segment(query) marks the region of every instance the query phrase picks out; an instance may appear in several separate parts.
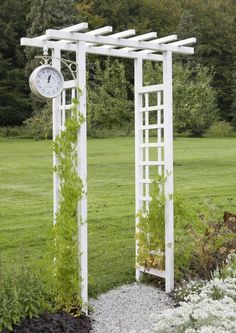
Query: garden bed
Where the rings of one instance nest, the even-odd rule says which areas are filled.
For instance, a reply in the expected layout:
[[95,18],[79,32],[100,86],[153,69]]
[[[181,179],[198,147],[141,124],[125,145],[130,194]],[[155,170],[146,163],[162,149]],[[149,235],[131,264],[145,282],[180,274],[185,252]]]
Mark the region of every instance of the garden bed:
[[[20,325],[14,326],[13,332],[16,333],[87,333],[91,331],[91,322],[89,317],[82,315],[81,317],[77,318],[70,315],[65,312],[61,311],[62,312],[57,312],[52,314],[47,312],[45,312],[37,318],[27,319],[23,320]],[[2,333],[9,333],[9,331],[4,329]]]

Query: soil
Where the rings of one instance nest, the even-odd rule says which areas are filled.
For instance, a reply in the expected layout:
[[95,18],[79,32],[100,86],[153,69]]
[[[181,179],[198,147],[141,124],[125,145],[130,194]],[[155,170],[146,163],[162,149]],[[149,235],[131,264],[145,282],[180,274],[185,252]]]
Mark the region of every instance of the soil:
[[[62,312],[52,313],[45,312],[38,318],[34,318],[30,319],[28,318],[23,320],[20,325],[14,327],[13,333],[87,333],[91,331],[91,321],[88,317],[83,315],[78,318],[73,317],[65,312],[61,311]],[[10,333],[6,330],[1,333]]]

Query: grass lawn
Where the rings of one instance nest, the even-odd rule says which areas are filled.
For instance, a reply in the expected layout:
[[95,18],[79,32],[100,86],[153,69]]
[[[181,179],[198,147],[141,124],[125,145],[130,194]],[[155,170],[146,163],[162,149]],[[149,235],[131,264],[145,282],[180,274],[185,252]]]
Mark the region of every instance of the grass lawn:
[[[110,138],[106,139],[88,139],[88,191],[89,257],[90,293],[95,295],[122,283],[133,281],[134,277],[134,138]],[[52,222],[52,173],[51,168],[52,158],[48,142],[39,141],[8,139],[0,139],[0,252],[13,259],[22,247],[31,261],[38,263],[45,252],[45,247],[48,231]],[[175,188],[185,196],[186,200],[194,205],[211,197],[220,207],[223,213],[227,209],[236,213],[236,138],[222,138],[218,139],[208,138],[201,139],[179,138],[174,142],[175,154]]]

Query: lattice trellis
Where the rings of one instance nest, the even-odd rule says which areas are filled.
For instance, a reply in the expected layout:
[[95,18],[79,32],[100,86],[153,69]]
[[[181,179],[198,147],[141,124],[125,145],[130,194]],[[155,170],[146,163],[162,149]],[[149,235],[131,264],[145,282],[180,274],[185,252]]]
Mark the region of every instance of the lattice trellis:
[[[140,279],[140,273],[144,272],[165,278],[167,293],[174,288],[174,228],[173,205],[173,137],[172,102],[172,53],[187,54],[194,54],[194,48],[187,46],[197,41],[193,38],[177,41],[177,35],[173,35],[157,38],[157,32],[150,32],[135,37],[135,30],[131,29],[111,34],[113,27],[107,26],[92,31],[84,32],[88,27],[88,23],[81,23],[59,30],[47,30],[45,35],[32,38],[21,38],[21,45],[52,50],[52,65],[61,71],[61,51],[69,51],[75,53],[78,70],[76,81],[81,92],[79,110],[86,118],[86,53],[134,59],[135,79],[135,190],[136,214],[143,208],[148,210],[151,198],[150,191],[153,174],[153,170],[160,175],[168,175],[164,188],[166,200],[165,207],[165,271],[154,269],[146,271],[144,267],[136,266],[136,280]],[[78,132],[78,172],[84,184],[85,193],[82,199],[78,204],[79,218],[84,222],[79,229],[79,252],[81,254],[82,297],[85,303],[88,299],[87,234],[87,198],[86,194],[87,184],[87,144],[86,121]],[[66,116],[71,104],[71,100],[76,94],[75,80],[65,81],[63,93],[53,100],[53,138],[63,129]],[[143,86],[143,60],[163,62],[163,82],[159,84],[150,86]],[[60,180],[55,173],[53,180],[54,187],[54,215],[58,211],[58,204]],[[53,162],[57,166],[57,160],[54,154]],[[138,245],[136,241],[136,255],[138,250]],[[150,136],[151,132],[155,132],[155,136]],[[136,227],[137,229],[138,218],[136,218]]]

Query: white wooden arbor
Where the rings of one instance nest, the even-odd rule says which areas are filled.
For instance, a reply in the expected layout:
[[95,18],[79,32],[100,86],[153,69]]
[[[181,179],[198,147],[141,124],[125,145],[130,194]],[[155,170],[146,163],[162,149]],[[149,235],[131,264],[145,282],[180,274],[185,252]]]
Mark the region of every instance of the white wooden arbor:
[[[173,132],[172,107],[172,53],[187,54],[194,54],[194,48],[187,46],[196,42],[196,38],[190,38],[178,41],[176,35],[157,38],[157,32],[149,32],[135,37],[135,30],[131,29],[116,33],[112,33],[112,26],[107,26],[87,32],[88,23],[81,23],[59,30],[48,29],[45,35],[33,38],[21,38],[21,45],[52,50],[52,65],[61,71],[61,51],[70,51],[76,53],[76,60],[78,68],[77,83],[82,93],[79,109],[86,117],[86,53],[134,59],[135,73],[135,190],[136,214],[143,208],[148,209],[151,198],[149,194],[150,186],[152,181],[150,169],[154,167],[159,175],[168,175],[164,188],[166,198],[165,213],[165,271],[155,269],[146,270],[142,267],[136,267],[136,279],[138,280],[142,272],[165,278],[166,292],[170,292],[174,287],[174,228],[173,205]],[[85,194],[78,206],[81,219],[84,223],[80,224],[79,237],[79,254],[81,251],[82,298],[87,304],[88,296],[87,239],[87,198]],[[53,139],[57,136],[63,128],[66,114],[66,110],[70,108],[69,98],[75,97],[75,80],[65,81],[63,93],[53,100]],[[78,172],[83,181],[85,192],[87,188],[87,144],[86,121],[78,132]],[[143,60],[163,62],[163,82],[150,86],[143,86]],[[60,183],[58,176],[54,174],[53,184],[54,214],[57,213]],[[156,139],[150,141],[149,130],[156,130]],[[150,160],[150,150],[155,150],[156,159]],[[155,122],[150,122],[150,114],[154,115]],[[156,102],[151,104],[151,99],[154,94]],[[52,163],[57,164],[55,155]],[[138,250],[138,245],[136,241],[136,255]],[[136,227],[137,229],[138,218],[136,218]]]

